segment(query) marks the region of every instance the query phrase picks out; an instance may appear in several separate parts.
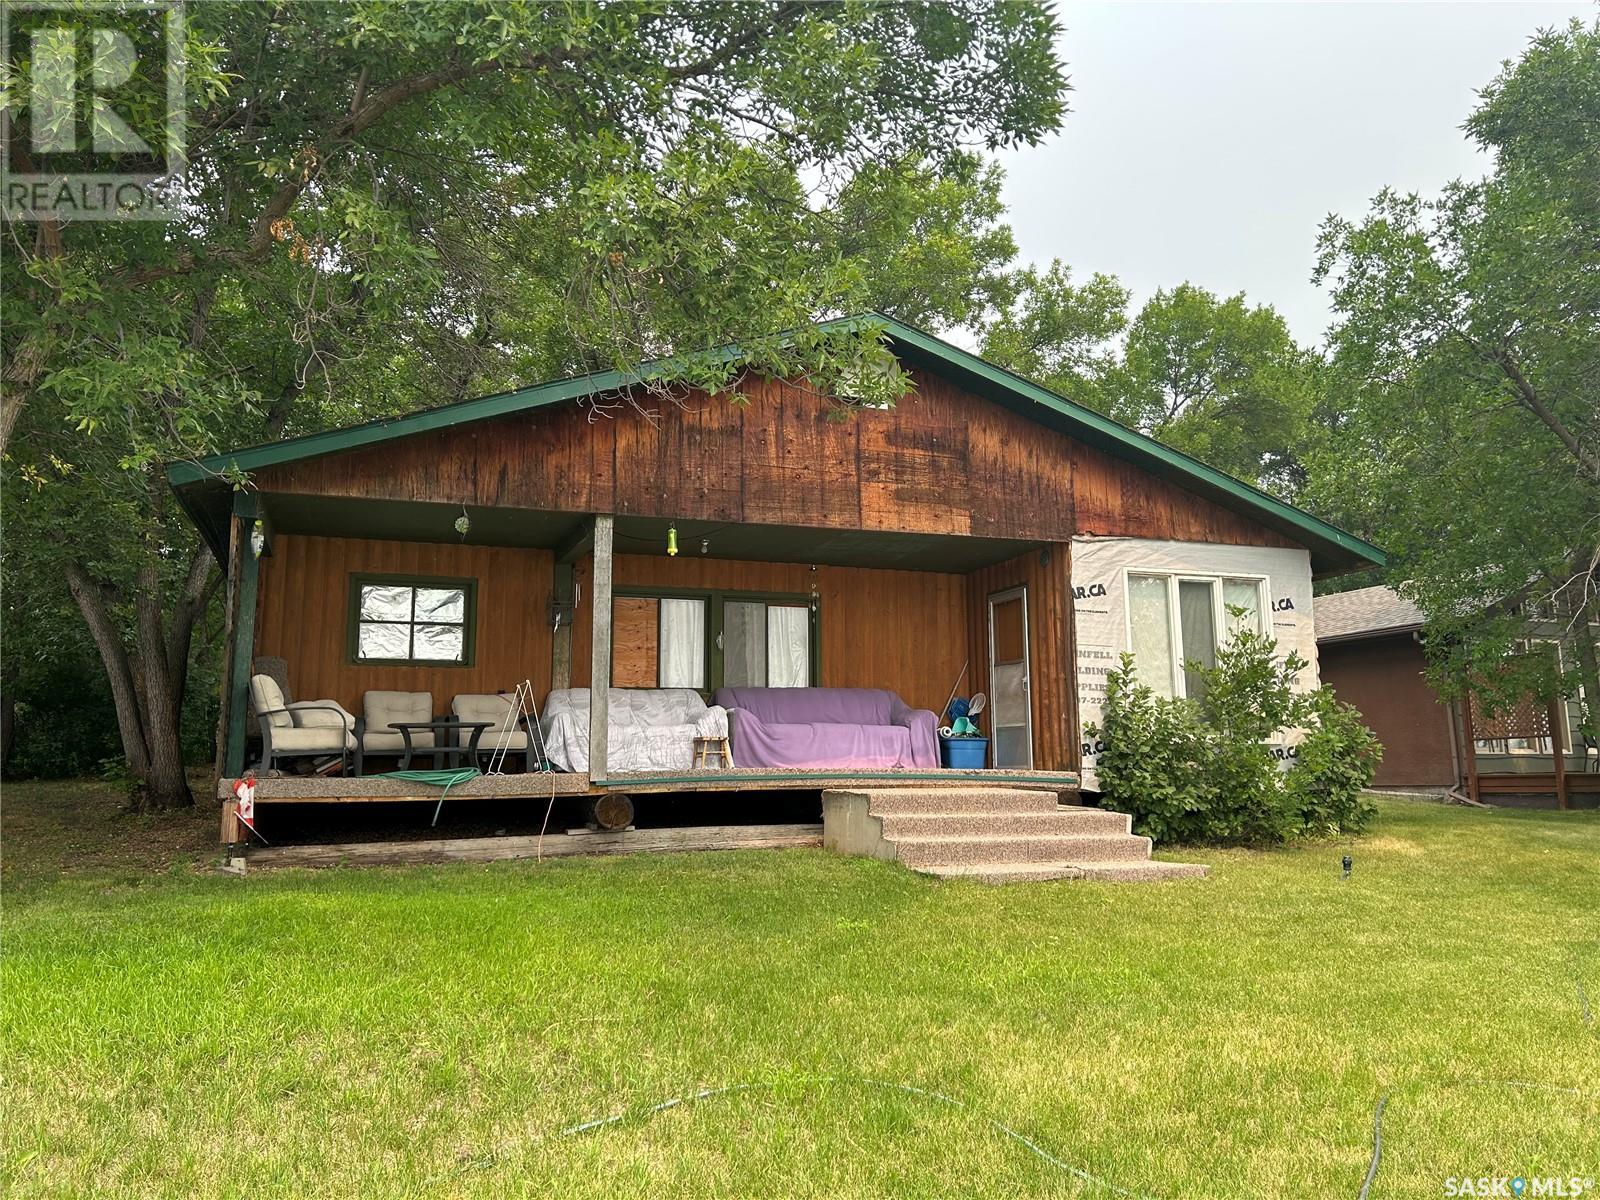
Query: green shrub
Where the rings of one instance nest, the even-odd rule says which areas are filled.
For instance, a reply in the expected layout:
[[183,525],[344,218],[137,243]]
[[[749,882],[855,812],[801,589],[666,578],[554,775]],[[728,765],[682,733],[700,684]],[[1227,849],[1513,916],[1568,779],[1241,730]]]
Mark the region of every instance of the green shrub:
[[[1109,673],[1102,723],[1085,731],[1105,744],[1096,767],[1104,806],[1133,814],[1135,830],[1159,842],[1274,843],[1307,832],[1354,833],[1362,829],[1374,811],[1360,796],[1373,777],[1381,748],[1354,708],[1337,700],[1328,688],[1301,694],[1292,685],[1307,663],[1293,653],[1279,660],[1273,638],[1242,629],[1220,650],[1215,668],[1187,664],[1201,679],[1203,700],[1163,698],[1135,679],[1132,655],[1123,654],[1120,668]],[[1281,730],[1304,730],[1295,760],[1287,771],[1269,743]]]
[[1297,759],[1285,782],[1303,828],[1309,832],[1346,833],[1361,831],[1376,811],[1362,793],[1371,784],[1383,750],[1377,738],[1363,723],[1356,708],[1337,699],[1329,688],[1312,694],[1314,719],[1298,749]]

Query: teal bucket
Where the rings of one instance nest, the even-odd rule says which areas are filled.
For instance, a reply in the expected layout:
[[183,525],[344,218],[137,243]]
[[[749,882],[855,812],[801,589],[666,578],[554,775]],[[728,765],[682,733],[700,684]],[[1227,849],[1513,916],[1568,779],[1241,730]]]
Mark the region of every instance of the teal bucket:
[[989,741],[988,737],[973,737],[949,738],[940,736],[941,763],[943,767],[951,769],[982,769],[986,766]]

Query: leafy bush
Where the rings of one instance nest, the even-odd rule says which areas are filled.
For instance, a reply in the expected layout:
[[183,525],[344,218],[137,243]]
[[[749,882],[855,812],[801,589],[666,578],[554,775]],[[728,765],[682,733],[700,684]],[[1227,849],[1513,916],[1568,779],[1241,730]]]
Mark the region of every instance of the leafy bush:
[[[1278,842],[1304,832],[1354,833],[1363,828],[1374,810],[1360,795],[1371,781],[1382,749],[1354,708],[1337,700],[1328,688],[1301,694],[1292,685],[1307,663],[1292,653],[1279,660],[1273,638],[1242,629],[1220,650],[1215,668],[1187,664],[1200,680],[1202,700],[1166,698],[1136,680],[1132,656],[1124,653],[1120,668],[1109,673],[1103,723],[1086,731],[1105,743],[1096,765],[1104,806],[1133,814],[1136,831],[1160,842],[1185,841],[1244,843]],[[1294,764],[1285,770],[1269,743],[1280,730],[1305,730]]]
[[1326,686],[1310,696],[1315,719],[1298,748],[1298,758],[1285,783],[1294,801],[1302,827],[1309,832],[1335,833],[1360,831],[1376,811],[1361,793],[1370,785],[1383,750],[1375,735],[1362,723],[1360,713],[1351,705],[1339,701]]

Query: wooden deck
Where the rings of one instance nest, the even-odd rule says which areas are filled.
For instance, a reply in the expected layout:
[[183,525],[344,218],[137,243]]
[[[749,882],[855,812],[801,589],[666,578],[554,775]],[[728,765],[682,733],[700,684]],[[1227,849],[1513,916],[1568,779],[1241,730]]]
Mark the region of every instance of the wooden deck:
[[514,836],[265,847],[248,849],[244,858],[250,867],[316,867],[508,861],[518,859],[742,849],[816,848],[822,846],[822,824],[784,824],[645,829],[608,833],[550,833],[544,836]]
[[[655,793],[754,790],[818,790],[837,787],[970,786],[975,783],[1060,791],[1076,790],[1080,781],[1073,772],[1008,770],[890,770],[877,771],[729,768],[706,770],[618,773],[596,782],[583,773],[547,772],[482,776],[449,789],[448,800],[547,799],[551,797],[598,795],[610,792]],[[438,802],[440,789],[379,775],[355,777],[319,776],[287,776],[258,778],[256,803],[293,803]],[[218,800],[232,799],[232,779],[218,780]]]

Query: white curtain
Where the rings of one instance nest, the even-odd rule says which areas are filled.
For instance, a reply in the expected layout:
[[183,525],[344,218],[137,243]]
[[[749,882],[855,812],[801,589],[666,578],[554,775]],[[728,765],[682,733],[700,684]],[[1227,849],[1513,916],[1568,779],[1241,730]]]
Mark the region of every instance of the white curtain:
[[[1260,632],[1262,628],[1260,609],[1260,589],[1257,581],[1228,579],[1223,581],[1223,594],[1227,632],[1230,637],[1241,629]],[[1247,610],[1247,615],[1240,618],[1227,609],[1238,608]]]
[[665,598],[660,601],[660,628],[659,673],[660,685],[665,688],[704,688],[705,602],[699,599],[677,599]]
[[785,607],[771,606],[766,609],[767,627],[766,648],[767,670],[767,685],[773,687],[805,687],[810,685],[809,672],[809,610],[804,606]]
[[761,687],[767,685],[767,635],[765,622],[766,606],[762,602],[729,600],[723,604],[723,682],[728,687]]
[[1128,580],[1131,633],[1131,649],[1135,659],[1135,671],[1139,682],[1150,687],[1159,695],[1170,696],[1174,694],[1171,629],[1168,594],[1168,582],[1165,577],[1130,575]]

